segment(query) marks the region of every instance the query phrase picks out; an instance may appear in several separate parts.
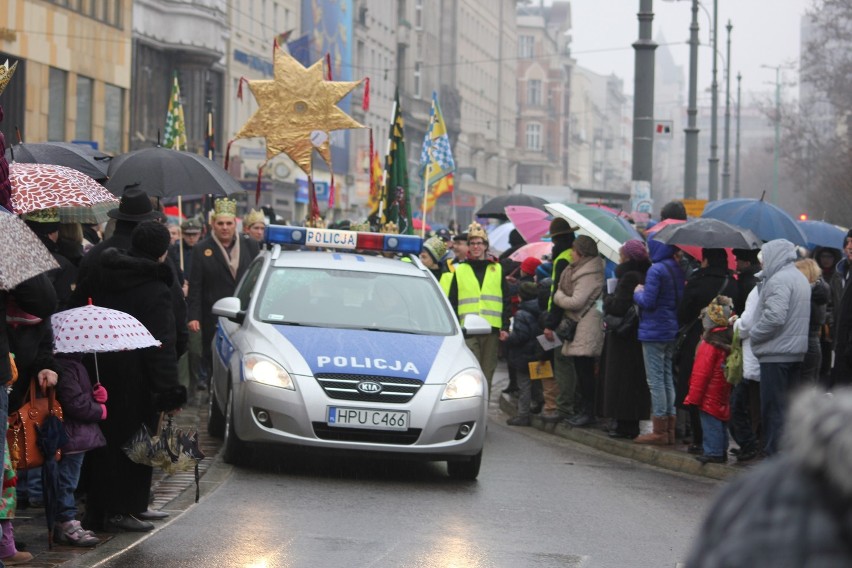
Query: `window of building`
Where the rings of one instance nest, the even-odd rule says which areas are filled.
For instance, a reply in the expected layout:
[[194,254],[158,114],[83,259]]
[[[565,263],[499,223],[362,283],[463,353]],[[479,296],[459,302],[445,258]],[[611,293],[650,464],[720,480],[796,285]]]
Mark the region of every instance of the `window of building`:
[[414,86],[413,91],[414,97],[418,99],[421,98],[421,71],[422,63],[416,61],[414,69]]
[[419,30],[423,28],[423,0],[415,0],[415,29]]
[[542,128],[540,123],[530,123],[526,125],[526,149],[534,151],[541,151],[542,147]]
[[104,145],[103,149],[105,152],[120,153],[122,148],[123,110],[124,110],[123,101],[124,91],[119,87],[107,84],[105,87],[105,110],[104,133]]
[[92,140],[92,104],[93,82],[90,78],[78,75],[76,83],[76,111],[75,131],[74,138],[78,140]]
[[533,79],[527,81],[527,104],[537,106],[541,105],[542,91],[542,81],[538,79]]
[[66,141],[65,125],[66,121],[67,77],[67,72],[56,68],[50,68],[49,73],[48,128],[48,141]]
[[519,57],[528,59],[533,58],[534,54],[534,37],[529,35],[522,35],[518,37]]

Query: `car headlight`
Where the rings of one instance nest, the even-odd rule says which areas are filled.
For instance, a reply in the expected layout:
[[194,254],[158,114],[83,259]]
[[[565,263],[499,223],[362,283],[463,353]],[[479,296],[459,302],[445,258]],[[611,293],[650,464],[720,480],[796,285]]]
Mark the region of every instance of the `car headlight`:
[[459,373],[450,380],[445,387],[442,400],[467,398],[483,395],[484,383],[484,378],[481,372],[476,369],[468,369]]
[[282,367],[270,359],[256,354],[249,354],[243,361],[245,379],[258,382],[270,386],[292,390],[295,390],[294,382],[288,372]]

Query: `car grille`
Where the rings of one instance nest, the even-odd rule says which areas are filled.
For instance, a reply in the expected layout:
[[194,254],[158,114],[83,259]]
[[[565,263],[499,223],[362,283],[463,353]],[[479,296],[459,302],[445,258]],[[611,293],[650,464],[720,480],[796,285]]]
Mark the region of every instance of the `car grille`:
[[[423,384],[420,380],[379,376],[371,376],[348,374],[316,374],[316,379],[327,395],[331,398],[341,400],[398,404],[406,403],[411,400]],[[370,381],[380,383],[382,387],[381,393],[362,393],[355,387],[361,381]]]
[[320,439],[327,440],[381,444],[410,445],[415,444],[421,433],[422,429],[409,429],[405,431],[383,431],[367,429],[362,429],[331,427],[322,422],[312,422],[314,433]]

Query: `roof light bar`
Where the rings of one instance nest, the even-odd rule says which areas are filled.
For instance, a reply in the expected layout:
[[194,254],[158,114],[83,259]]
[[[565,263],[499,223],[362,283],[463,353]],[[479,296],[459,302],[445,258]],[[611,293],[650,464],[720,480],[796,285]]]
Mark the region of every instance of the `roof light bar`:
[[341,230],[271,225],[266,228],[265,241],[270,244],[295,245],[335,249],[368,250],[386,252],[419,254],[423,240],[418,236],[349,231]]

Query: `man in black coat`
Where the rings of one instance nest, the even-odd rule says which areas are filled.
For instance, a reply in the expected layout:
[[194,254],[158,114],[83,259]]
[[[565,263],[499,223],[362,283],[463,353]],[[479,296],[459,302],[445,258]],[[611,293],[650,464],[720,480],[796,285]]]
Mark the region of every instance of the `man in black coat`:
[[214,210],[211,216],[212,233],[193,248],[188,300],[188,328],[191,333],[202,332],[202,362],[198,388],[203,390],[209,381],[212,358],[211,342],[214,338],[217,318],[212,312],[212,306],[219,299],[234,295],[237,284],[259,252],[258,243],[252,239],[236,238],[236,201],[231,199],[219,199],[214,204]]

